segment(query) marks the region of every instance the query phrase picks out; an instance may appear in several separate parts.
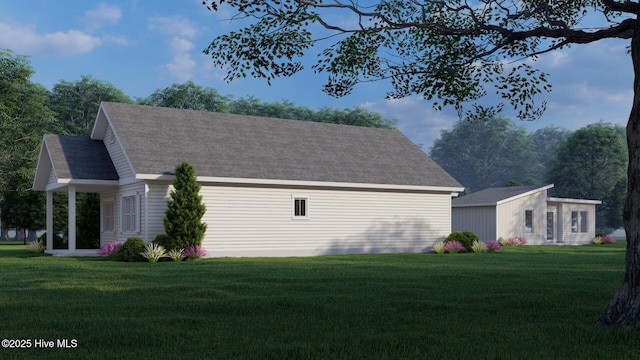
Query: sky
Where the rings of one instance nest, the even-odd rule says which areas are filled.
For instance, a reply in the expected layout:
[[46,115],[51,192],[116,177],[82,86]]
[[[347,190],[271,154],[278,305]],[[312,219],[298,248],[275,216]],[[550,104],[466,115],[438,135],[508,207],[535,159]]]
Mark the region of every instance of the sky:
[[[190,80],[201,86],[214,88],[221,94],[237,98],[253,96],[264,102],[291,101],[297,105],[317,109],[324,107],[343,109],[359,106],[381,114],[384,118],[397,120],[398,129],[427,152],[442,130],[450,129],[459,118],[454,109],[434,110],[431,103],[418,96],[386,100],[385,95],[390,89],[389,82],[377,82],[358,85],[351,95],[336,99],[322,92],[322,85],[326,80],[326,74],[314,74],[311,68],[315,54],[310,55],[306,70],[290,78],[275,79],[270,86],[263,80],[246,78],[228,83],[224,81],[224,71],[213,66],[211,59],[202,53],[214,37],[237,28],[243,23],[229,20],[234,14],[229,8],[223,8],[218,13],[207,10],[200,0],[116,0],[94,1],[62,0],[32,0],[26,1],[0,0],[0,48],[9,48],[16,54],[27,55],[35,72],[31,80],[50,89],[61,80],[74,81],[85,75],[111,83],[134,99],[147,97],[156,90]],[[549,74],[554,91],[537,99],[548,101],[547,112],[537,121],[521,121],[508,111],[503,114],[530,131],[549,125],[575,130],[598,120],[625,125],[632,105],[633,74],[630,57],[626,52],[628,40],[607,40],[598,43],[576,46],[541,56],[535,65]]]

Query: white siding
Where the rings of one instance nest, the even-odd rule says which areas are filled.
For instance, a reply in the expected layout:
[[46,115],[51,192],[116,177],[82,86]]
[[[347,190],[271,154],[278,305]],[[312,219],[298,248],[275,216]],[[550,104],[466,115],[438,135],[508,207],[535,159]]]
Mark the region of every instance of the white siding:
[[[320,189],[295,189],[263,187],[203,186],[200,191],[207,209],[203,219],[208,225],[203,245],[211,256],[305,256],[347,253],[419,252],[430,250],[433,244],[444,239],[450,232],[451,197],[449,193],[443,194],[355,191]],[[150,184],[148,197],[149,223],[149,236],[152,240],[156,235],[164,232],[162,221],[169,196],[169,185]],[[292,196],[308,196],[308,219],[292,219]]]
[[[595,216],[595,205],[587,204],[563,202],[556,204],[558,211],[558,229],[559,237],[558,242],[569,244],[586,244],[591,242],[595,236],[596,221]],[[585,211],[588,213],[587,222],[587,232],[580,232],[580,229],[575,233],[571,231],[571,215],[572,211],[582,212]]]
[[116,140],[115,135],[112,130],[110,126],[108,126],[105,132],[104,143],[118,174],[120,179],[129,178],[134,176],[133,170],[127,159],[123,150],[119,143]]
[[53,184],[57,182],[57,180],[58,180],[53,167],[51,167],[48,178],[48,180],[47,184]]
[[[147,219],[145,214],[146,206],[146,196],[144,183],[140,182],[119,187],[117,191],[101,192],[101,198],[111,197],[115,199],[115,213],[114,218],[115,232],[101,232],[101,239],[100,243],[101,247],[111,241],[126,241],[127,238],[135,236],[143,239],[149,241],[147,236],[145,223]],[[138,197],[138,213],[139,231],[135,232],[122,232],[122,197],[126,195],[135,195]]]
[[149,191],[147,195],[147,207],[148,225],[149,239],[152,240],[158,235],[164,233],[164,225],[163,220],[164,220],[167,201],[170,199],[169,193],[171,188],[169,184],[156,184],[149,184]]
[[[526,240],[528,244],[543,244],[546,240],[546,203],[547,191],[541,191],[533,194],[504,203],[497,206],[497,232],[498,238],[522,237]],[[525,233],[525,211],[533,209],[533,233]]]
[[475,206],[473,207],[456,207],[452,209],[452,227],[453,231],[473,231],[482,241],[497,240],[496,233],[496,206]]

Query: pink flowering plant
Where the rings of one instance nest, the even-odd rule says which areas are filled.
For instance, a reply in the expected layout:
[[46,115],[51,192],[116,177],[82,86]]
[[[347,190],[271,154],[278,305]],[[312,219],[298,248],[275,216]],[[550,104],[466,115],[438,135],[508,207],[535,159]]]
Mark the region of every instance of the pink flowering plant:
[[123,242],[119,241],[112,241],[103,246],[100,250],[98,250],[97,254],[101,256],[108,256],[115,255],[123,244]]
[[198,245],[193,245],[188,247],[182,252],[184,259],[189,260],[197,259],[203,257],[207,256],[207,251],[202,247]]
[[601,240],[602,244],[612,244],[616,242],[614,238],[612,236],[608,235],[605,235],[601,237]]
[[597,235],[592,241],[592,243],[597,245],[604,244],[611,244],[615,243],[615,239],[612,237],[608,235]]
[[443,248],[444,252],[451,253],[465,252],[466,250],[465,246],[461,243],[457,241],[449,241],[444,244]]
[[490,252],[497,251],[502,249],[502,247],[498,241],[493,240],[489,240],[484,243],[488,252]]

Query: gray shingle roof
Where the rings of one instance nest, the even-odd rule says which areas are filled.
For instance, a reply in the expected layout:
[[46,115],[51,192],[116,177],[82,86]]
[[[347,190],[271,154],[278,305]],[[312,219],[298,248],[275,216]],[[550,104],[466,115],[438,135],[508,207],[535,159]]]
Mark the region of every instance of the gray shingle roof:
[[118,180],[118,175],[114,166],[102,141],[93,140],[88,137],[77,137],[57,135],[45,135],[45,140],[55,170],[58,178],[69,179],[114,180]]
[[463,206],[496,205],[501,201],[524,194],[531,191],[538,189],[542,190],[549,187],[549,185],[544,186],[538,185],[532,185],[528,186],[520,186],[506,187],[490,188],[475,192],[452,200],[452,206],[457,207]]
[[105,102],[102,106],[113,126],[137,174],[171,174],[179,163],[186,161],[194,165],[199,176],[357,183],[457,187],[462,186],[398,130],[382,129],[218,113],[184,110]]

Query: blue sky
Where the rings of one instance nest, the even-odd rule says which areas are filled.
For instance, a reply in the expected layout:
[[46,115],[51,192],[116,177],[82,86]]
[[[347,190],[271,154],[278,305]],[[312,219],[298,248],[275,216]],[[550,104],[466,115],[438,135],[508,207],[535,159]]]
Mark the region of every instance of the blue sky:
[[[315,109],[326,106],[340,109],[358,106],[381,113],[385,118],[397,119],[401,131],[428,152],[433,140],[439,136],[441,130],[450,128],[458,118],[451,108],[440,112],[433,110],[430,103],[416,96],[392,100],[383,99],[390,86],[387,82],[371,83],[357,87],[352,95],[337,99],[324,94],[320,89],[327,75],[314,74],[308,65],[306,71],[291,78],[274,80],[270,86],[263,80],[244,79],[228,83],[223,81],[224,71],[213,67],[211,61],[202,51],[214,37],[237,27],[240,23],[227,21],[234,14],[224,7],[220,13],[209,12],[199,0],[146,1],[132,0],[81,1],[73,0],[36,0],[24,1],[0,0],[0,48],[9,48],[17,54],[28,55],[35,72],[32,80],[50,88],[60,80],[73,81],[86,74],[111,83],[133,98],[146,97],[157,89],[191,80],[201,86],[214,88],[222,94],[237,97],[253,96],[268,102],[286,100]],[[553,91],[538,100],[548,100],[548,109],[541,119],[533,122],[516,122],[531,131],[550,124],[573,130],[597,121],[625,124],[631,107],[633,75],[630,57],[626,52],[627,40],[610,40],[603,42],[575,47],[542,56],[536,65],[550,74]],[[506,112],[505,116],[515,119],[512,113]]]

